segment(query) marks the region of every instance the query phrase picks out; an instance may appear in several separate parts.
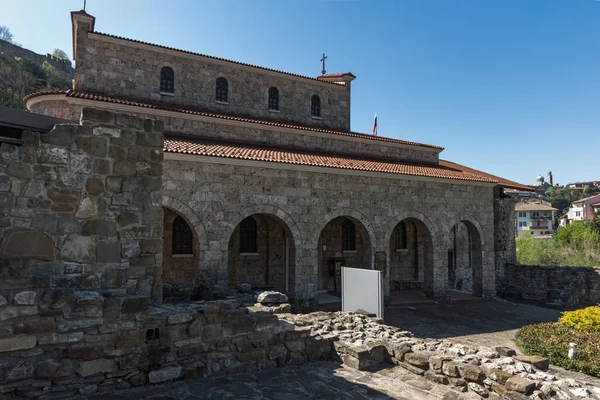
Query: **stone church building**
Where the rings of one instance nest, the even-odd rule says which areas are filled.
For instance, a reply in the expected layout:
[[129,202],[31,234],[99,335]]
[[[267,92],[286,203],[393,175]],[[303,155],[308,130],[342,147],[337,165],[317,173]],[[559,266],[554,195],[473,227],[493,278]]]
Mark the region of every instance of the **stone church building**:
[[[350,126],[351,89],[355,76],[350,73],[326,74],[313,78],[97,32],[94,17],[81,11],[72,13],[74,58],[76,67],[72,90],[65,92],[39,92],[25,98],[29,111],[80,124],[83,130],[93,120],[93,134],[75,143],[89,154],[97,153],[90,167],[95,180],[87,181],[77,205],[77,216],[86,227],[88,215],[99,221],[95,227],[111,226],[110,232],[48,231],[58,249],[68,240],[90,244],[96,251],[85,260],[108,270],[127,259],[127,271],[120,279],[127,292],[151,297],[155,303],[163,302],[163,288],[233,288],[240,283],[286,292],[297,304],[312,304],[320,291],[339,292],[336,265],[382,270],[386,296],[402,290],[422,290],[429,296],[444,298],[450,290],[462,290],[481,297],[496,295],[496,269],[507,260],[514,260],[514,211],[511,200],[504,198],[503,188],[531,190],[525,186],[439,158],[443,147],[353,132]],[[86,242],[78,237],[95,237],[96,242]],[[56,139],[56,146],[70,148]]]

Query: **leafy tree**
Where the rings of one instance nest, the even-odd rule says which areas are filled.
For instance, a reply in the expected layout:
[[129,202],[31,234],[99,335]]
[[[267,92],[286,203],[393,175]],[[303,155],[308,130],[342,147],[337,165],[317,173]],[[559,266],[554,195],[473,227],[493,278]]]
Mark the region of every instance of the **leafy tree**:
[[0,40],[4,40],[8,42],[13,43],[13,35],[10,31],[8,27],[4,25],[0,25]]
[[67,89],[69,86],[69,78],[65,72],[58,70],[49,63],[45,62],[42,66],[23,58],[11,56],[0,52],[0,106],[15,108],[23,108],[22,100],[27,95],[34,92],[42,90]]
[[60,60],[67,61],[69,60],[69,56],[62,50],[57,48],[53,51],[52,56]]
[[524,238],[517,238],[517,261],[522,264],[535,265],[580,266],[600,266],[600,214],[597,220],[593,221],[580,221],[574,222],[567,226],[559,229],[551,240],[545,242],[532,237]]

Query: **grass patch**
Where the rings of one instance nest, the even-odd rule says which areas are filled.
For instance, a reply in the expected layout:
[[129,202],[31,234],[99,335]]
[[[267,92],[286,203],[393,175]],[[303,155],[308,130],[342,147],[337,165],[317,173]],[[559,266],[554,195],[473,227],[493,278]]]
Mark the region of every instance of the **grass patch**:
[[[543,323],[526,326],[520,329],[516,335],[516,342],[526,355],[538,355],[546,357],[554,364],[570,370],[582,372],[595,377],[600,377],[600,332],[596,331],[583,331],[557,323]],[[569,359],[567,353],[571,342],[578,344],[577,353],[575,360]]]

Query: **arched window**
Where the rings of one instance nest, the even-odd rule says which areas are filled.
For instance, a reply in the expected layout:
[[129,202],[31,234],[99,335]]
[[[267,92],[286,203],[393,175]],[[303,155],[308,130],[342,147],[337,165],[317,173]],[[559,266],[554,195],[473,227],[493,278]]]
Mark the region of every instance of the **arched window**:
[[342,251],[351,251],[356,250],[356,234],[355,225],[353,221],[346,219],[342,225]]
[[257,224],[255,219],[251,217],[246,217],[240,224],[240,253],[257,253]]
[[315,95],[313,95],[311,99],[311,113],[312,117],[321,117],[321,104],[319,96]]
[[407,224],[403,221],[401,221],[396,227],[395,248],[398,250],[404,250],[408,249],[408,241]]
[[228,83],[226,79],[222,77],[218,77],[216,81],[216,101],[223,102],[228,102]]
[[186,222],[182,217],[179,216],[174,219],[173,223],[172,246],[172,254],[193,254],[193,236],[192,232],[190,228]]
[[279,92],[277,88],[272,86],[269,90],[268,94],[269,96],[268,100],[268,104],[269,110],[279,110]]
[[167,93],[174,93],[174,73],[172,68],[168,67],[164,67],[161,69],[160,88],[160,92]]

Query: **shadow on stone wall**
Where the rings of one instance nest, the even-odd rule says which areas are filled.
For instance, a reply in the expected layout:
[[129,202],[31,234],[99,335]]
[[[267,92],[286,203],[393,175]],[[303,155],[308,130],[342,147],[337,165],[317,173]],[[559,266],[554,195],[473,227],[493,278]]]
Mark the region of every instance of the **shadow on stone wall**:
[[511,300],[522,301],[546,307],[561,309],[575,309],[600,303],[600,268],[588,267],[531,266],[527,265],[507,264],[497,273],[498,287],[498,296]]

